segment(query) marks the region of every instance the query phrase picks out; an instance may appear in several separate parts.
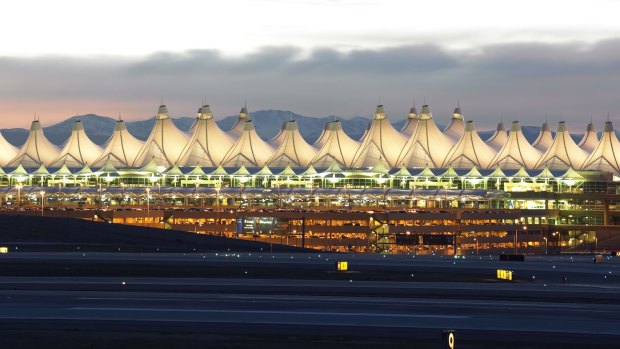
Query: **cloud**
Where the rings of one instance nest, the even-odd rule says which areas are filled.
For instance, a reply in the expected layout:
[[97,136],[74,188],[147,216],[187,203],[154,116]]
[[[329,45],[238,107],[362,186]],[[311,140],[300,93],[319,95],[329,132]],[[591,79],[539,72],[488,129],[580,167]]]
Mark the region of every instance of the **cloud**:
[[62,119],[76,112],[112,115],[122,112],[126,118],[146,118],[154,113],[161,95],[175,116],[191,116],[200,102],[206,98],[218,117],[234,114],[246,99],[252,109],[281,108],[308,115],[370,116],[379,96],[393,119],[404,118],[414,98],[420,104],[425,100],[430,103],[439,123],[444,123],[459,99],[466,117],[474,119],[480,128],[492,127],[499,119],[520,119],[526,124],[537,124],[546,116],[552,121],[573,121],[573,130],[579,130],[591,116],[602,122],[608,112],[618,116],[617,93],[620,88],[620,40],[608,40],[592,44],[577,43],[559,44],[526,43],[491,45],[468,50],[450,50],[434,45],[411,45],[372,50],[368,49],[353,50],[345,53],[327,47],[314,49],[309,53],[293,45],[265,47],[245,56],[229,57],[216,50],[192,50],[180,53],[160,52],[141,57],[109,56],[76,57],[46,56],[30,58],[0,57],[0,118],[5,126],[26,126],[34,110],[50,120]]

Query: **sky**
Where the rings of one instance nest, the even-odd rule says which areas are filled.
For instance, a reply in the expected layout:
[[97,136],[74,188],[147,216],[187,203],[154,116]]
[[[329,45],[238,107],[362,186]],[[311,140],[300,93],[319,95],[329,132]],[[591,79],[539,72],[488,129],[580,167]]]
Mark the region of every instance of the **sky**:
[[377,103],[383,103],[389,117],[394,120],[405,118],[411,106],[428,103],[438,123],[445,124],[458,103],[466,119],[474,120],[479,129],[490,129],[499,121],[519,120],[528,125],[566,120],[572,130],[579,131],[591,118],[600,125],[609,117],[614,121],[620,114],[618,99],[620,88],[620,2],[611,0],[429,1],[314,0],[310,1],[258,0],[198,1],[69,1],[19,1],[3,3],[0,48],[0,128],[27,127],[36,113],[44,125],[55,123],[73,115],[91,113],[134,120],[152,117],[163,99],[173,117],[193,116],[203,101],[211,105],[217,119],[236,114],[245,102],[250,110],[283,109],[310,116],[370,117]]

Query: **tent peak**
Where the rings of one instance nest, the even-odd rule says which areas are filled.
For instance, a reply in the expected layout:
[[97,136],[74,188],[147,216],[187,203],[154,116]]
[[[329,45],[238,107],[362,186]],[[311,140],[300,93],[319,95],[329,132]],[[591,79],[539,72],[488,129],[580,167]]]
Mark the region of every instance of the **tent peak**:
[[419,119],[431,119],[432,117],[432,113],[431,113],[429,105],[425,104],[424,106],[423,104],[421,111],[419,115]]
[[454,110],[452,118],[459,119],[463,119],[463,115],[462,115],[460,107],[457,106]]
[[385,119],[386,117],[386,116],[383,104],[379,104],[376,108],[374,119]]
[[557,132],[563,132],[567,131],[566,121],[559,121],[558,123]]
[[159,106],[158,112],[156,118],[157,119],[166,119],[170,118],[166,105],[163,104]]
[[614,132],[614,130],[613,125],[611,121],[606,121],[604,125],[604,129],[603,132]]

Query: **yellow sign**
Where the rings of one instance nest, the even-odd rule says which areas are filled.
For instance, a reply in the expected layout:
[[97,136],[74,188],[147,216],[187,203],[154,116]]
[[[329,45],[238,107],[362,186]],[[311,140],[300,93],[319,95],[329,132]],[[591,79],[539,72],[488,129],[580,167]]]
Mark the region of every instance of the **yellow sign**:
[[9,249],[8,251],[8,247],[0,247],[0,252],[1,254],[5,254],[8,253]]
[[340,271],[347,271],[348,269],[348,262],[346,261],[338,261],[336,264],[337,270]]
[[497,269],[497,278],[500,279],[512,281],[513,279],[513,271],[501,269]]

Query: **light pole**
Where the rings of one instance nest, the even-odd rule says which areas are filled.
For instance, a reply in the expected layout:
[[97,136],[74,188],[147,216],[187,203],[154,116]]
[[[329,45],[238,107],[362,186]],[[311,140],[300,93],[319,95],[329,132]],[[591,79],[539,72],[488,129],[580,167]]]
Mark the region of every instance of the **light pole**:
[[102,184],[99,184],[99,209],[103,208],[102,207]]
[[216,228],[218,235],[221,235],[220,227],[220,223],[219,202],[220,198],[219,195],[221,187],[217,187],[215,188],[216,192]]
[[121,187],[121,206],[124,206],[125,202],[124,192],[125,188],[125,183],[123,182],[120,183]]
[[479,247],[477,238],[474,238],[476,249],[476,255],[479,255]]
[[155,202],[159,205],[161,201],[161,184],[159,183],[157,183],[158,195],[157,202]]
[[543,237],[545,244],[545,254],[548,254],[548,239],[547,237]]
[[41,191],[39,192],[41,196],[41,216],[45,215],[44,214],[44,199],[45,191]]
[[18,193],[17,196],[17,207],[18,213],[21,209],[20,205],[21,203],[21,190],[23,186],[21,184],[17,184],[16,187]]
[[[517,228],[515,230],[515,239],[514,253],[515,255],[518,254],[518,225]],[[522,228],[525,232],[527,230],[527,226],[523,226]]]
[[147,210],[147,215],[146,220],[147,222],[150,221],[150,188],[148,187],[144,190],[146,190],[146,194]]
[[595,252],[598,251],[598,239],[595,235],[594,240],[595,238]]

